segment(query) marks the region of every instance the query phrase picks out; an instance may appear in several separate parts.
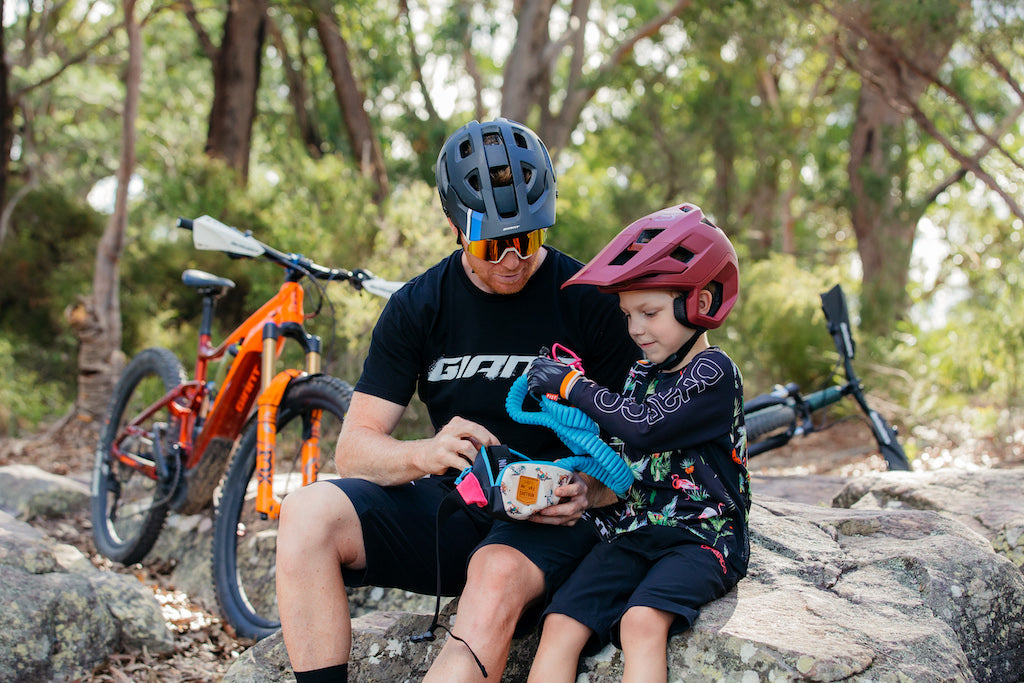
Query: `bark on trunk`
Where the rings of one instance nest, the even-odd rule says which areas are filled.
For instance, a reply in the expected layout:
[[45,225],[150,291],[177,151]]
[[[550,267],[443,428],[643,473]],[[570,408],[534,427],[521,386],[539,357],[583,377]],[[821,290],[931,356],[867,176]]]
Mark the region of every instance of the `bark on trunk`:
[[296,122],[300,137],[312,157],[319,160],[322,156],[322,140],[316,125],[307,108],[307,104],[310,100],[309,90],[302,71],[293,67],[292,60],[283,36],[276,23],[268,17],[267,22],[267,28],[272,41],[280,56],[288,85],[289,99],[295,112]]
[[[0,21],[0,210],[6,205],[6,193],[10,154],[12,143],[12,126],[13,116],[8,88],[6,44],[3,21]],[[0,0],[0,18],[4,15],[4,1]],[[0,231],[0,249],[5,238],[4,232]]]
[[128,36],[128,57],[125,100],[122,123],[122,149],[117,175],[118,184],[114,210],[102,236],[97,251],[91,297],[84,297],[66,311],[68,321],[79,342],[78,371],[78,389],[74,411],[78,421],[98,426],[104,415],[110,395],[124,364],[121,346],[122,329],[119,296],[119,264],[127,221],[128,186],[135,162],[135,125],[138,114],[142,55],[140,26],[134,19],[135,0],[126,0],[124,6],[126,31]]
[[260,76],[262,51],[266,27],[268,0],[230,0],[222,41],[214,68],[214,98],[210,116],[206,153],[221,159],[238,172],[243,183],[247,180],[253,123],[256,115],[256,97]]
[[374,201],[379,204],[390,192],[389,183],[381,149],[369,117],[364,107],[365,98],[361,90],[350,59],[347,44],[341,34],[332,9],[327,8],[317,12],[317,29],[328,63],[335,89],[335,94],[344,118],[351,148],[363,173],[373,178],[377,188],[374,194]]

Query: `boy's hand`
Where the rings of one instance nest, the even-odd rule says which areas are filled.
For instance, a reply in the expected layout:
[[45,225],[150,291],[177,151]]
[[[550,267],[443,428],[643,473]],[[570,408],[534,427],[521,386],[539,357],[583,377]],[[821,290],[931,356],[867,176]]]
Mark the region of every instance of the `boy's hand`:
[[533,522],[551,525],[572,526],[576,523],[589,506],[587,482],[575,472],[569,483],[555,489],[554,494],[560,497],[560,502],[538,511],[532,515],[528,519]]
[[570,367],[558,361],[545,357],[538,357],[532,361],[527,371],[529,389],[536,395],[549,395],[560,396],[567,400],[571,389],[576,380],[580,378],[582,374]]

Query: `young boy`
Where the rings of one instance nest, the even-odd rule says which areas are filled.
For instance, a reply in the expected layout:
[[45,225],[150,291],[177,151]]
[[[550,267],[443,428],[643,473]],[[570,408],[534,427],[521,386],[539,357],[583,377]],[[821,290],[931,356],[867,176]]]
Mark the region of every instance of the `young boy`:
[[721,326],[739,295],[737,255],[727,237],[692,204],[682,204],[648,215],[627,227],[565,285],[592,284],[604,291],[617,293],[632,338],[646,356],[630,370],[622,395],[601,387],[576,370],[548,358],[537,358],[528,369],[529,386],[535,394],[557,394],[585,412],[614,437],[637,480],[608,517],[608,539],[596,546],[557,591],[545,613],[541,642],[530,673],[530,681],[575,681],[579,656],[615,641],[624,654],[624,681],[648,683],[667,680],[666,642],[670,635],[691,628],[703,605],[727,593],[746,573],[749,554],[747,519],[750,505],[741,375],[726,353],[708,343],[706,330]]

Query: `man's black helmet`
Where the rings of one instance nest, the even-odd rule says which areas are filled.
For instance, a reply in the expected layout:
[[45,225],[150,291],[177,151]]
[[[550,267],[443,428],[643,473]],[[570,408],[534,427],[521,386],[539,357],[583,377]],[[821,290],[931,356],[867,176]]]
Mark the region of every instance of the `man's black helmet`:
[[493,239],[550,227],[555,222],[556,184],[555,173],[545,145],[529,128],[508,119],[499,118],[488,123],[470,122],[451,135],[441,149],[435,171],[437,185],[443,208],[452,222],[470,240]]

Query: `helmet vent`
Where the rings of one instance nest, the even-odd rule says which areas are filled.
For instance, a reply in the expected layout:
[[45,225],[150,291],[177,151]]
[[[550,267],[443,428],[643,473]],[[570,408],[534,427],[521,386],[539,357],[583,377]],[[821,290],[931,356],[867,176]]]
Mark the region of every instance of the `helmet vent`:
[[694,253],[682,247],[677,247],[670,255],[670,257],[682,263],[687,263],[694,257]]
[[473,150],[472,142],[468,139],[461,142],[459,146],[459,152],[460,158],[464,159],[468,157],[472,154]]
[[474,190],[479,192],[481,189],[481,184],[479,174],[475,171],[466,176],[466,181]]
[[514,141],[517,146],[524,149],[528,149],[528,144],[525,138],[522,134],[518,132],[514,132],[513,135]]
[[489,168],[492,187],[506,187],[512,185],[512,175],[510,169],[506,164],[502,166]]
[[651,242],[659,234],[664,231],[662,229],[645,229],[640,233],[635,242],[635,244],[645,244]]
[[615,266],[620,266],[625,264],[633,257],[636,252],[627,249],[623,251],[613,259],[610,263],[610,265]]

